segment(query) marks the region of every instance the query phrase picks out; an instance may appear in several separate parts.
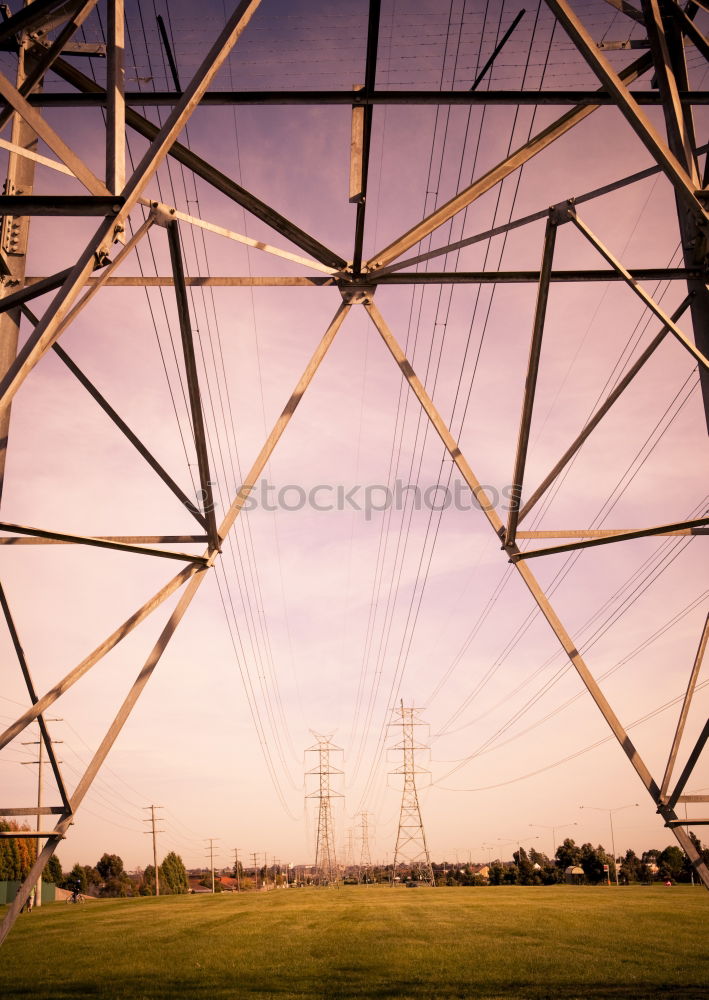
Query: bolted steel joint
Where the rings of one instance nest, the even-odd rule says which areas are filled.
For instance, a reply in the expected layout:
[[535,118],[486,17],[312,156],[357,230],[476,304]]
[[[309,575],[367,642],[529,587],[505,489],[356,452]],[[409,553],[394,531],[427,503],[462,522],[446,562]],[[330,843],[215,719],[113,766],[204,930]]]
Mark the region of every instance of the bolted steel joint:
[[567,200],[551,206],[549,210],[549,218],[551,222],[557,226],[569,222],[576,213],[574,197]]
[[348,305],[353,305],[360,304],[364,305],[372,303],[376,285],[370,284],[340,283],[338,286],[344,302]]
[[170,223],[175,221],[175,208],[171,206],[155,201],[151,201],[151,217],[155,224],[165,227]]

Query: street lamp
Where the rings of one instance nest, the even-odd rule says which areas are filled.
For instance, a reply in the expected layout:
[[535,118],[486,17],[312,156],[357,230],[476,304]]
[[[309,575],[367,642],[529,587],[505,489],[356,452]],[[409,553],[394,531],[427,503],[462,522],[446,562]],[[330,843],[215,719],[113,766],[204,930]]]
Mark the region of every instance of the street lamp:
[[488,851],[488,865],[492,864],[492,852],[495,848],[495,844],[485,843],[480,845],[482,849]]
[[577,821],[565,824],[547,826],[549,825],[536,824],[530,823],[529,827],[551,829],[553,838],[553,851],[551,860],[555,862],[556,848],[556,830],[578,825]]
[[[619,887],[618,868],[615,851],[614,836],[614,831],[612,817],[612,813],[634,807],[638,807],[640,803],[633,803],[624,806],[611,808],[603,807],[585,806],[581,805],[579,808],[584,809],[592,809],[598,811],[608,812],[609,818],[612,845],[614,869],[616,885]],[[610,885],[610,873],[608,882]]]
[[[497,838],[502,844],[517,843],[518,847],[518,859],[520,854],[521,848],[521,838],[516,837],[508,839]],[[532,837],[526,839],[540,839],[538,834]]]

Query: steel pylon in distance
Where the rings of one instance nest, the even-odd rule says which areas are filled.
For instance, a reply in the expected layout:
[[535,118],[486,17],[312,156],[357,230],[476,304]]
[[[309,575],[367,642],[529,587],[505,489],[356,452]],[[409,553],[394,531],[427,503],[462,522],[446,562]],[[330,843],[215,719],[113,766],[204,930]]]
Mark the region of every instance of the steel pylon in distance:
[[333,797],[343,798],[342,794],[332,789],[331,776],[344,774],[342,770],[334,767],[330,762],[330,753],[342,753],[342,748],[335,746],[331,741],[331,736],[314,733],[316,744],[305,751],[318,754],[316,766],[306,771],[306,776],[315,774],[318,778],[318,788],[305,797],[318,800],[318,816],[315,858],[315,871],[316,883],[322,885],[337,885],[339,878],[339,871],[336,858],[335,843],[335,835],[331,803]]
[[404,780],[400,815],[392,871],[392,885],[396,880],[397,865],[408,866],[413,879],[433,887],[435,883],[419,802],[416,775],[430,773],[425,769],[417,767],[416,752],[429,748],[415,740],[415,728],[426,724],[419,718],[420,708],[405,708],[402,701],[399,708],[394,710],[394,719],[389,725],[402,728],[402,740],[391,749],[402,752],[402,765],[390,773],[403,775]]
[[358,869],[358,883],[370,881],[370,873],[372,865],[369,841],[369,814],[366,812],[360,812],[360,825],[359,834],[361,842],[360,857]]

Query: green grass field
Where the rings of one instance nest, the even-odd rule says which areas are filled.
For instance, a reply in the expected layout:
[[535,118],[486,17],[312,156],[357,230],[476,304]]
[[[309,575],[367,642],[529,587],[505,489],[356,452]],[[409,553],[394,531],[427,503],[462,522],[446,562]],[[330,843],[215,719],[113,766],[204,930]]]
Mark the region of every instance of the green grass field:
[[566,1000],[657,997],[707,1000],[709,993],[709,896],[703,889],[687,887],[555,887],[425,888],[354,887],[279,891],[263,894],[170,897],[102,901],[81,906],[51,905],[21,917],[0,953],[0,996],[12,1000],[19,998],[66,1000],[82,997],[176,1000],[370,998],[433,1000],[440,998],[562,998]]

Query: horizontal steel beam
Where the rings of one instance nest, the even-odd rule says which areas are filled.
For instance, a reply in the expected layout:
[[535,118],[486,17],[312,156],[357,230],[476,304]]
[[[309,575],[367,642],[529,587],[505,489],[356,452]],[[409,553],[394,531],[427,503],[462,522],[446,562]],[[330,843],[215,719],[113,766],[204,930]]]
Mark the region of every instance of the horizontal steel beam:
[[0,831],[0,838],[11,839],[45,839],[57,836],[56,831],[33,831],[18,830],[14,831]]
[[[538,283],[539,271],[412,272],[385,274],[366,283],[374,288],[378,285],[453,284]],[[349,282],[332,277],[302,276],[288,277],[266,276],[205,276],[185,277],[185,285],[199,287],[301,286],[305,287],[338,286],[345,290],[349,287]],[[551,282],[616,282],[625,280],[620,274],[609,269],[591,270],[559,270],[551,272]],[[172,276],[146,276],[110,277],[106,279],[90,278],[86,281],[87,287],[99,283],[108,286],[131,287],[171,287],[175,281]],[[683,280],[700,277],[699,269],[677,268],[639,268],[629,272],[637,280]],[[47,280],[41,277],[27,277],[27,284]]]
[[[611,537],[631,533],[633,529],[560,529],[556,530],[533,530],[516,532],[516,537],[521,539],[568,538],[600,538]],[[709,534],[709,528],[703,527],[689,527],[661,533],[669,536],[688,535],[702,535]]]
[[[233,91],[212,91],[204,95],[200,102],[201,106],[268,105],[276,106],[351,105],[416,105],[420,106],[455,105],[494,105],[498,106],[541,105],[563,106],[568,105],[612,105],[616,103],[611,95],[589,90],[510,90],[475,91],[463,90],[434,91],[418,90],[377,91],[368,95],[353,90]],[[107,101],[105,93],[80,94],[64,93],[33,94],[27,101],[39,108],[106,107]],[[134,107],[173,106],[181,95],[174,91],[126,91],[126,105]],[[709,90],[680,91],[680,100],[687,105],[709,105]],[[641,105],[662,105],[662,98],[658,91],[633,91],[633,98]]]
[[[135,535],[95,536],[96,541],[117,542],[132,545],[163,544],[203,544],[207,542],[207,535]],[[63,538],[52,538],[33,536],[11,536],[7,537],[0,537],[0,545],[73,544],[70,540]]]
[[540,556],[552,555],[580,549],[595,547],[601,545],[660,535],[673,534],[684,529],[704,526],[709,524],[709,516],[701,518],[653,527],[635,530],[603,537],[594,537],[548,548],[527,550],[522,552],[513,552],[510,556],[510,562],[517,562]]
[[[273,277],[269,276],[197,276],[195,277],[185,277],[185,285],[192,287],[245,287],[256,286],[273,287],[277,286],[296,287],[338,286],[337,278],[326,276]],[[174,276],[130,276],[110,277],[101,281],[93,277],[86,280],[85,285],[90,288],[97,285],[128,287],[172,287],[174,283]],[[44,279],[41,278],[27,277],[28,283]]]
[[66,814],[67,809],[63,806],[45,806],[43,807],[32,806],[28,807],[0,807],[0,816],[15,816],[62,815]]
[[[519,271],[479,271],[400,273],[384,274],[376,278],[375,284],[444,284],[460,282],[477,284],[494,283],[539,283],[539,270],[521,270]],[[620,274],[615,273],[608,269],[570,269],[552,271],[550,277],[551,282],[600,282],[624,280]],[[651,281],[668,280],[683,280],[700,277],[698,268],[638,268],[629,272],[637,280]]]
[[5,522],[0,522],[0,531],[21,535],[28,535],[71,544],[77,544],[110,549],[116,551],[205,564],[207,560],[204,556],[197,556],[186,553],[146,548],[141,546],[108,540],[95,536],[83,536],[18,525],[13,523]]
[[0,195],[0,215],[10,215],[16,217],[39,216],[115,216],[120,210],[125,200],[119,196],[99,196],[89,195],[83,196],[33,195]]

